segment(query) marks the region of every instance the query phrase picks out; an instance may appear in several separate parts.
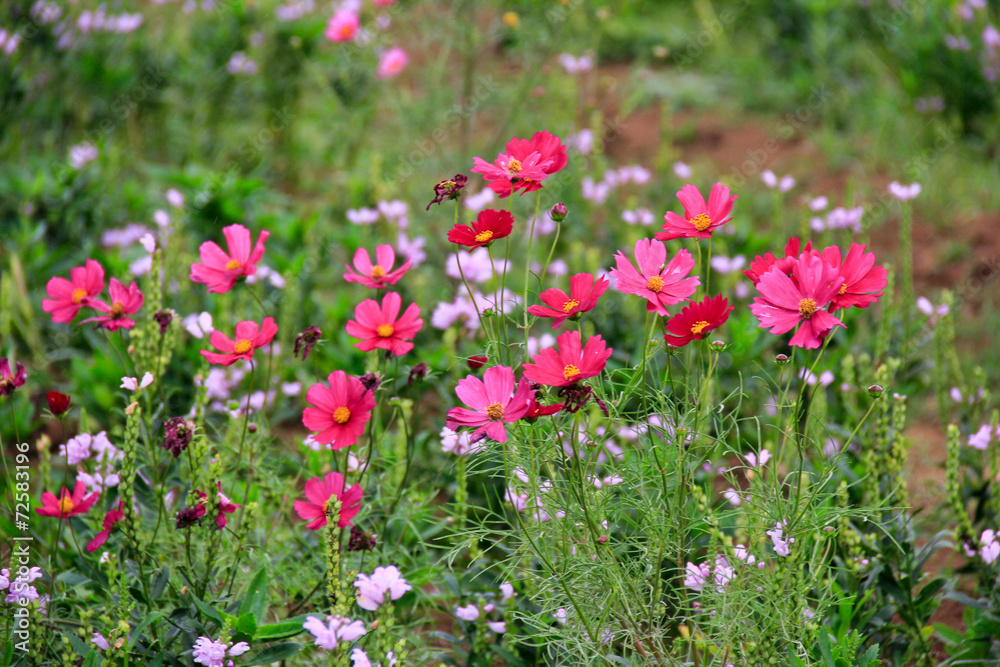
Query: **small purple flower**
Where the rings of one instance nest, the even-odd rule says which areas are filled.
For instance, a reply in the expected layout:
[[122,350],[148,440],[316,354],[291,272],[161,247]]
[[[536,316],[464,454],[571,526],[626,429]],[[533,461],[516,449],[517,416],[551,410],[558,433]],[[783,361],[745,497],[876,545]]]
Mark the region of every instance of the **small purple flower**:
[[357,601],[359,606],[366,610],[375,611],[385,600],[387,593],[391,600],[397,600],[413,587],[401,576],[397,566],[389,566],[387,567],[377,567],[371,576],[360,573],[353,585],[358,589]]

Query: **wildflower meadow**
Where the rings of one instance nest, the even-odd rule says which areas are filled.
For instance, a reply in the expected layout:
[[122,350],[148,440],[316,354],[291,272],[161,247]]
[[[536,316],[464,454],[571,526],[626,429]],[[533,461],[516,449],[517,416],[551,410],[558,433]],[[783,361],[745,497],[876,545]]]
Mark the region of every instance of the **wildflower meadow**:
[[13,0],[0,7],[0,433],[4,467],[0,554],[0,665],[250,667],[254,665],[451,666],[631,665],[849,667],[1000,664],[1000,289],[1000,5],[991,1],[630,0]]

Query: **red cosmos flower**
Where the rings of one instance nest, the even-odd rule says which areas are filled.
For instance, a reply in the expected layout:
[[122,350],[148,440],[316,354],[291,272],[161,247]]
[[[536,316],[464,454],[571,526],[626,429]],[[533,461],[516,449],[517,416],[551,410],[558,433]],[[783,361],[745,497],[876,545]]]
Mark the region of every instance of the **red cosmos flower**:
[[99,492],[94,492],[85,497],[86,486],[83,481],[78,479],[75,484],[72,494],[67,488],[63,487],[59,498],[47,491],[43,493],[41,497],[42,506],[35,509],[40,516],[67,518],[87,512],[99,497]]
[[620,250],[616,256],[617,268],[612,268],[609,274],[617,280],[617,286],[620,291],[641,296],[647,300],[647,310],[663,316],[668,315],[667,306],[686,301],[696,290],[701,280],[697,276],[685,278],[694,266],[694,260],[687,250],[680,250],[665,267],[666,247],[660,240],[640,239],[635,244],[635,258],[638,270],[631,264]]
[[717,182],[712,188],[707,205],[698,187],[688,183],[676,194],[685,209],[683,217],[669,210],[664,217],[664,224],[661,232],[654,234],[657,239],[664,241],[680,238],[711,238],[715,229],[731,220],[730,213],[737,195],[730,197],[729,188]]
[[533,392],[527,380],[523,378],[517,383],[515,392],[515,377],[512,369],[504,366],[495,366],[486,370],[482,380],[474,376],[469,376],[457,382],[456,395],[467,405],[474,409],[455,407],[447,411],[446,426],[453,430],[463,427],[477,427],[469,439],[473,443],[487,437],[501,443],[507,442],[507,435],[504,422],[510,423],[524,417],[527,413]]
[[264,244],[271,232],[261,231],[256,244],[252,246],[251,232],[245,227],[235,223],[222,229],[226,239],[228,252],[224,252],[215,242],[209,241],[202,244],[199,250],[202,263],[195,263],[191,265],[190,279],[194,282],[208,285],[208,293],[224,293],[230,291],[240,277],[249,276],[256,274],[256,265],[261,259],[265,250]]
[[842,261],[839,247],[831,246],[824,249],[822,253],[825,264],[837,268],[839,275],[844,278],[844,283],[833,297],[829,310],[831,312],[852,306],[864,308],[878,300],[883,294],[887,286],[887,272],[883,266],[875,266],[875,253],[865,253],[865,246],[853,242],[846,256]]
[[356,320],[348,321],[346,328],[347,334],[362,340],[354,346],[363,351],[382,349],[389,351],[392,355],[400,356],[410,351],[415,346],[410,340],[421,330],[423,321],[419,318],[420,310],[417,304],[410,304],[404,313],[400,317],[401,299],[398,293],[390,292],[385,295],[380,306],[375,300],[367,299],[357,306],[354,313]]
[[71,397],[58,391],[49,391],[46,396],[49,407],[53,415],[58,416],[63,414],[68,411],[71,401]]
[[506,237],[513,231],[513,217],[508,211],[487,209],[478,214],[477,220],[469,225],[456,224],[454,228],[448,232],[447,237],[449,241],[466,247],[471,251],[477,248],[490,245],[494,241]]
[[668,333],[664,335],[665,342],[676,347],[684,346],[693,340],[700,340],[711,331],[722,325],[727,319],[733,307],[728,305],[728,300],[718,295],[686,306],[668,321],[666,326]]
[[555,329],[562,325],[568,318],[572,318],[595,307],[598,300],[606,290],[611,281],[604,277],[596,279],[591,273],[580,273],[573,276],[570,280],[570,296],[559,289],[553,288],[546,290],[539,295],[541,300],[548,306],[535,305],[528,308],[528,312],[539,317],[550,317],[554,319],[551,329]]
[[351,522],[360,510],[360,504],[363,494],[363,488],[358,484],[345,491],[345,479],[340,473],[330,472],[324,478],[314,477],[305,483],[305,495],[307,499],[294,501],[294,508],[299,517],[310,522],[305,527],[311,530],[317,530],[328,524],[327,513],[328,505],[333,501],[339,500],[341,505],[337,527],[344,528],[351,526]]
[[395,252],[391,245],[377,245],[376,252],[376,264],[372,265],[368,251],[360,247],[355,253],[353,263],[358,272],[353,271],[349,265],[343,277],[347,282],[358,283],[373,289],[380,289],[396,284],[411,267],[412,261],[408,259],[400,268],[394,271],[392,270],[395,260]]
[[[755,286],[761,278],[770,268],[775,266],[786,275],[791,275],[792,269],[800,253],[800,241],[796,236],[788,239],[785,248],[785,256],[781,259],[776,258],[773,254],[769,253],[763,256],[758,255],[750,264],[749,269],[742,271],[743,275],[752,281]],[[812,245],[810,240],[801,250],[801,254],[810,254],[812,250]]]
[[105,544],[109,537],[114,527],[124,516],[124,505],[123,501],[119,501],[117,508],[109,511],[103,520],[102,529],[85,548],[89,552],[93,552]]
[[104,269],[98,262],[92,259],[88,259],[83,267],[76,267],[70,270],[71,278],[54,277],[49,280],[46,287],[47,295],[52,298],[42,300],[42,308],[44,312],[52,314],[51,321],[59,323],[69,323],[75,318],[81,308],[88,304],[89,299],[100,294],[104,288]]
[[115,331],[121,328],[130,329],[135,326],[135,321],[127,316],[135,313],[143,306],[144,298],[135,281],[132,281],[128,288],[114,278],[110,279],[109,291],[111,305],[96,297],[89,298],[86,305],[106,315],[85,319],[81,323],[97,322],[99,327],[111,331]]
[[537,402],[534,391],[529,402],[528,410],[523,418],[529,420],[537,419],[538,417],[551,415],[557,413],[564,407],[564,403],[559,403],[548,405],[543,405]]
[[755,298],[749,309],[761,320],[760,328],[769,328],[772,334],[781,335],[802,324],[790,341],[790,345],[811,349],[820,347],[820,339],[836,326],[845,326],[841,321],[823,309],[828,305],[843,285],[844,279],[838,275],[838,269],[825,263],[820,256],[814,254],[801,256],[793,265],[791,277],[787,276],[776,267],[768,271],[760,278],[757,287],[762,296]]
[[533,382],[554,387],[570,386],[584,379],[596,376],[603,370],[613,350],[607,347],[600,335],[589,338],[585,346],[581,347],[581,338],[578,331],[566,331],[556,338],[558,350],[550,347],[542,350],[533,357],[534,364],[524,364],[523,368],[524,376]]
[[[474,159],[474,173],[482,173],[488,182],[488,186],[502,198],[510,196],[514,190],[521,190],[522,194],[543,188],[541,180],[562,170],[568,162],[566,148],[558,137],[546,131],[542,131],[534,134],[530,140],[513,138],[507,143],[504,153],[498,155],[498,166],[502,157],[507,156],[508,162],[502,168],[509,172],[513,162],[517,161],[521,166],[521,170],[514,179],[507,178],[507,173],[499,178],[491,178],[497,168],[478,158]],[[527,166],[535,153],[539,156],[537,163],[544,173],[541,179],[535,179],[527,174]]]
[[26,370],[22,362],[16,362],[16,372],[12,373],[10,368],[9,359],[5,357],[0,359],[0,396],[10,395],[18,387],[23,385],[26,380]]
[[272,317],[266,317],[258,328],[257,322],[249,321],[238,322],[235,329],[235,342],[217,330],[213,331],[209,340],[210,344],[222,353],[201,350],[202,355],[211,363],[229,366],[241,359],[251,360],[256,349],[270,343],[273,339],[277,332],[277,327]]
[[328,385],[319,382],[308,389],[306,397],[307,402],[318,407],[306,407],[303,412],[303,424],[310,430],[316,432],[314,440],[335,450],[348,447],[355,443],[362,434],[376,402],[372,393],[367,390],[359,379],[339,370],[328,375]]

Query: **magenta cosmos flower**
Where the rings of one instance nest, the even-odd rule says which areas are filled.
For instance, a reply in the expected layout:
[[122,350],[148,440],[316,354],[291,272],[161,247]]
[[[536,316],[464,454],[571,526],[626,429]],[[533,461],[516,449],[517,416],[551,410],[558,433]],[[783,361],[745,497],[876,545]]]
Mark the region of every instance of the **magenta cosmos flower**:
[[557,288],[547,289],[538,296],[546,305],[535,305],[528,308],[528,312],[535,316],[553,318],[552,329],[558,328],[569,318],[574,318],[578,315],[594,308],[597,302],[606,290],[610,282],[607,278],[603,277],[596,279],[592,273],[579,273],[570,278],[570,295]]
[[824,249],[822,253],[823,259],[826,264],[837,269],[840,276],[844,278],[844,283],[833,297],[830,307],[830,312],[853,306],[863,309],[875,302],[882,296],[887,286],[887,272],[883,266],[875,266],[875,254],[865,252],[866,246],[853,242],[846,256],[842,259],[839,247],[831,246]]
[[412,261],[408,259],[398,269],[393,270],[395,259],[395,252],[391,245],[384,244],[376,246],[376,263],[372,264],[368,251],[362,247],[356,250],[353,261],[355,272],[349,265],[343,277],[347,282],[357,283],[372,289],[380,289],[394,285],[401,279],[412,266]]
[[842,322],[824,309],[839,291],[844,282],[837,269],[826,264],[819,255],[803,255],[794,263],[791,276],[787,276],[776,267],[765,273],[756,286],[761,295],[754,300],[749,309],[760,319],[760,328],[768,328],[772,334],[781,335],[799,326],[789,345],[812,349],[819,348],[822,337],[836,326],[845,326]]
[[581,337],[578,331],[566,331],[557,338],[557,348],[545,348],[533,357],[534,364],[524,364],[524,376],[530,381],[549,386],[558,387],[569,386],[581,380],[599,375],[613,351],[607,347],[600,335],[589,338],[585,346],[581,347]]
[[330,41],[342,43],[352,41],[355,37],[360,25],[358,14],[348,9],[339,9],[330,19],[325,30],[325,37]]
[[494,163],[487,162],[481,158],[475,157],[472,172],[482,174],[487,182],[487,186],[501,197],[509,197],[514,190],[520,189],[526,191],[528,187],[539,189],[534,185],[540,186],[540,182],[547,178],[549,174],[548,170],[553,163],[552,158],[546,158],[536,150],[525,155],[517,156],[505,153],[499,153]]
[[202,244],[199,249],[201,262],[191,264],[190,279],[194,282],[208,285],[208,293],[224,293],[230,291],[240,277],[250,276],[256,274],[256,265],[261,259],[265,250],[265,242],[271,233],[267,231],[261,231],[256,244],[253,245],[250,231],[242,225],[235,224],[223,228],[223,233],[226,239],[228,252],[224,252],[216,243],[209,241]]
[[469,376],[457,382],[456,393],[461,400],[473,409],[458,407],[451,408],[447,414],[446,425],[449,429],[456,430],[461,427],[475,427],[469,442],[477,442],[486,436],[500,443],[506,442],[507,436],[504,424],[516,421],[526,415],[534,392],[527,380],[523,378],[517,383],[515,392],[515,377],[512,368],[497,365],[486,370],[482,380],[474,376]]
[[335,450],[352,446],[362,434],[376,402],[372,393],[367,390],[359,379],[339,370],[328,375],[328,384],[318,383],[309,388],[306,396],[307,402],[317,407],[307,407],[303,412],[303,424],[310,430],[317,433],[312,438],[319,444],[328,445]]
[[26,370],[22,362],[16,362],[15,371],[11,371],[9,359],[6,357],[0,359],[0,396],[10,395],[18,387],[22,386],[26,380]]
[[117,508],[109,511],[106,515],[102,523],[102,529],[86,547],[87,552],[93,552],[105,544],[109,537],[114,527],[124,517],[124,503],[119,501]]
[[[512,138],[505,147],[505,155],[524,163],[529,159],[532,154],[538,153],[540,157],[539,161],[547,177],[559,172],[566,166],[568,159],[566,148],[558,137],[546,131],[535,132],[531,139],[524,139]],[[533,180],[525,176],[514,181],[510,181],[506,179],[491,181],[488,186],[501,197],[507,197],[515,190],[520,190],[522,194],[543,188],[541,180]]]
[[92,259],[88,259],[84,266],[71,269],[69,280],[61,277],[54,277],[49,280],[46,287],[47,294],[51,299],[42,299],[42,308],[44,312],[51,314],[52,321],[58,323],[69,323],[74,319],[82,307],[88,305],[89,299],[97,296],[104,290],[104,269],[98,262]]
[[49,491],[43,492],[41,498],[42,506],[35,509],[40,516],[67,518],[87,512],[100,496],[96,491],[85,497],[86,486],[84,482],[78,479],[75,484],[72,494],[67,488],[62,487],[59,499]]
[[688,183],[676,194],[684,208],[684,217],[669,210],[665,215],[662,230],[654,236],[658,239],[664,241],[680,238],[711,238],[715,229],[731,220],[730,213],[737,195],[729,196],[729,188],[717,182],[712,188],[707,204],[697,187]]
[[347,334],[362,340],[354,346],[363,351],[369,351],[375,349],[384,349],[396,356],[400,356],[410,351],[415,345],[410,341],[420,330],[423,322],[420,318],[420,310],[417,304],[410,304],[404,313],[400,317],[401,297],[396,292],[390,292],[385,295],[380,306],[375,300],[367,299],[357,306],[354,314],[356,319],[348,322],[346,328]]
[[409,63],[409,58],[405,50],[400,47],[393,47],[384,53],[380,59],[377,70],[377,78],[382,79],[389,79],[398,76]]
[[241,359],[250,360],[253,356],[256,349],[268,344],[272,341],[277,332],[277,326],[272,317],[266,317],[260,326],[255,322],[251,321],[238,322],[235,329],[235,340],[229,338],[217,330],[213,331],[209,340],[210,344],[217,349],[219,353],[202,350],[201,353],[210,363],[229,366]]
[[762,276],[772,268],[776,266],[784,275],[790,275],[793,267],[800,254],[810,254],[812,250],[812,241],[807,242],[804,248],[800,250],[801,242],[798,237],[790,237],[785,245],[785,256],[779,259],[769,252],[762,256],[758,255],[750,264],[749,269],[742,271],[743,275],[752,281],[755,286]]
[[637,268],[632,265],[620,250],[616,256],[617,268],[611,269],[610,275],[617,280],[617,286],[620,291],[641,296],[647,300],[647,310],[662,316],[668,315],[667,307],[686,300],[696,291],[700,281],[699,276],[687,277],[695,263],[690,253],[682,249],[664,266],[666,258],[666,245],[659,240],[641,239],[636,242],[634,251]]
[[330,503],[339,500],[341,505],[337,526],[341,528],[350,527],[353,519],[359,511],[364,489],[357,483],[345,492],[345,479],[340,473],[332,472],[322,478],[316,477],[307,481],[305,485],[306,500],[298,500],[294,502],[294,509],[300,518],[309,521],[306,526],[309,530],[317,530],[328,524],[327,511]]
[[468,248],[470,253],[477,248],[488,246],[497,240],[508,236],[512,233],[514,218],[508,211],[488,209],[477,214],[477,220],[469,225],[456,224],[448,233],[447,237],[449,241]]
[[97,323],[99,327],[112,331],[120,329],[132,329],[135,325],[135,321],[128,316],[136,313],[143,305],[144,297],[134,280],[127,288],[116,279],[112,278],[109,285],[110,305],[98,298],[94,297],[88,299],[85,305],[106,314],[84,320],[80,324],[92,322]]

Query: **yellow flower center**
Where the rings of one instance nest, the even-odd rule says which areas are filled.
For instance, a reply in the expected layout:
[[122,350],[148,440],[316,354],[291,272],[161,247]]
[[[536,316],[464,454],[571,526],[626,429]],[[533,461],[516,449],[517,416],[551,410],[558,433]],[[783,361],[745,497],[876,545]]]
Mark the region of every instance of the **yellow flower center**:
[[241,267],[239,260],[231,259],[225,266],[226,270],[233,270],[237,269]]
[[114,302],[110,310],[110,315],[114,318],[118,318],[123,316],[125,310],[123,305],[119,302]]
[[511,158],[508,163],[507,169],[509,174],[512,175],[519,173],[522,169],[522,164],[519,160],[515,158]]
[[659,293],[663,289],[664,285],[663,279],[659,276],[654,276],[649,278],[647,284],[647,288],[655,293]]
[[564,379],[569,380],[576,376],[580,374],[580,369],[574,365],[570,364],[565,366],[563,371]]
[[571,300],[566,301],[562,307],[563,313],[569,314],[573,309],[579,305],[578,301],[574,299],[569,299]]
[[701,213],[694,217],[691,222],[698,232],[703,232],[711,226],[712,222],[711,218],[706,213]]
[[487,230],[476,235],[475,240],[478,243],[484,243],[490,241],[494,235],[493,231]]
[[842,295],[845,294],[848,288],[846,281],[841,287],[838,292],[838,295]]
[[371,274],[372,279],[378,279],[384,277],[386,273],[385,269],[380,265],[376,265],[372,267]]
[[253,346],[251,340],[241,339],[235,342],[234,351],[238,354],[244,354],[250,351]]
[[710,324],[706,321],[699,321],[692,325],[691,330],[691,334],[696,335],[700,335],[705,328]]
[[333,420],[338,424],[344,424],[348,422],[351,417],[351,413],[349,409],[345,406],[341,406],[336,409],[333,414]]
[[377,327],[376,332],[379,337],[383,338],[387,338],[393,335],[394,331],[394,327],[390,324],[382,324]]
[[83,298],[87,297],[87,291],[81,288],[76,288],[78,289],[73,290],[71,297],[74,304],[80,304]]
[[805,298],[800,301],[799,307],[799,311],[805,319],[809,319],[817,309],[817,304],[815,300],[810,298]]
[[74,508],[74,504],[72,500],[69,496],[65,496],[58,501],[58,506],[61,514],[65,515],[69,513]]
[[487,416],[492,420],[500,420],[503,416],[503,406],[499,403],[494,403],[487,406],[486,411]]

